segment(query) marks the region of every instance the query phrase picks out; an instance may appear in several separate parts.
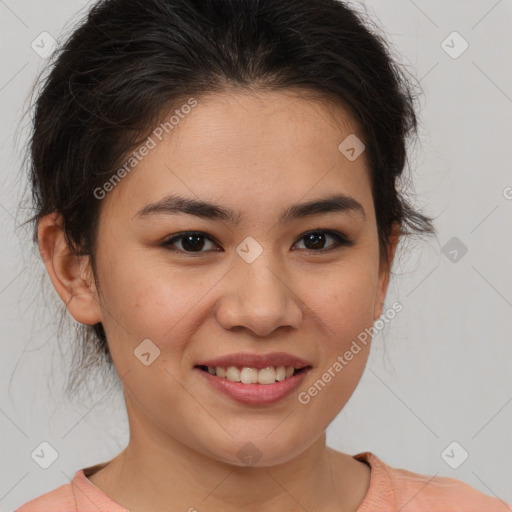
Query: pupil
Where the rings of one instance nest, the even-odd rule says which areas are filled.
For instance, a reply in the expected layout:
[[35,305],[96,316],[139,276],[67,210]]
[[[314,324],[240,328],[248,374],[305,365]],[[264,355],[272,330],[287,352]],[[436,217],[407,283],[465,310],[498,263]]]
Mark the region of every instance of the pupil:
[[311,234],[307,235],[306,240],[306,247],[308,243],[308,242],[312,242],[313,247],[307,247],[310,248],[319,249],[323,248],[323,245],[325,241],[325,235],[316,233]]
[[[203,245],[204,245],[204,241],[200,235],[189,235],[185,237],[184,237],[182,241],[183,247],[186,249],[198,250],[202,249]],[[195,242],[193,241],[195,238]]]

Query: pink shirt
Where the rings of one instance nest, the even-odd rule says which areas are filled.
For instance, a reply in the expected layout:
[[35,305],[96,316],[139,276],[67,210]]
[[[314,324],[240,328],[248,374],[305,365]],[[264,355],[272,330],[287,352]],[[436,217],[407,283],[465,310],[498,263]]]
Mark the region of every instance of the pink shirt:
[[[500,499],[483,494],[467,484],[454,478],[438,476],[434,477],[419,474],[402,469],[389,467],[371,452],[362,452],[352,457],[365,462],[371,467],[370,485],[364,500],[356,512],[512,512],[512,507]],[[28,502],[14,512],[127,512],[129,511],[111,499],[89,481],[87,476],[100,469],[105,463],[78,470],[75,474],[71,482]]]

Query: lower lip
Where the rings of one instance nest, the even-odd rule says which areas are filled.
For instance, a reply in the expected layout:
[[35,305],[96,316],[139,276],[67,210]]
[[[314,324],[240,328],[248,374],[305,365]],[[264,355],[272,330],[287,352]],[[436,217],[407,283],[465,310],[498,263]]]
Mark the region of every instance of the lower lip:
[[246,404],[257,405],[264,405],[274,403],[289,395],[301,382],[310,369],[310,367],[293,376],[272,384],[245,384],[238,382],[233,382],[226,378],[218,377],[198,368],[193,368],[197,371],[216,389],[238,402]]

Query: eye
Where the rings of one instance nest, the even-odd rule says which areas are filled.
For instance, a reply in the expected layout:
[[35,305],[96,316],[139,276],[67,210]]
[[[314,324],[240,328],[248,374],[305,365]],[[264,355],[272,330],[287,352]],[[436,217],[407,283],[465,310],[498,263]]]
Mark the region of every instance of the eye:
[[[316,230],[303,234],[299,240],[304,240],[306,245],[305,250],[312,252],[325,252],[336,249],[342,246],[352,246],[354,242],[341,233],[336,231]],[[326,241],[329,237],[335,240],[334,246],[326,247],[328,248],[323,247]]]
[[[210,237],[200,232],[183,232],[185,233],[178,234],[163,242],[162,245],[169,250],[185,252],[207,252],[202,250],[205,246],[205,239],[211,243],[214,243]],[[181,249],[174,247],[178,241],[181,245]]]

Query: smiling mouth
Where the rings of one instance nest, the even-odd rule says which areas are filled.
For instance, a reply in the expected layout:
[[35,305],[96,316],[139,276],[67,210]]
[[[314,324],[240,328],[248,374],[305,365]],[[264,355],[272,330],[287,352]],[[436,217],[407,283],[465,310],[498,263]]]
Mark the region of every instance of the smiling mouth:
[[245,384],[258,384],[265,385],[272,384],[286,380],[294,376],[311,368],[310,366],[298,368],[291,366],[269,366],[260,369],[248,367],[238,367],[234,366],[224,367],[219,366],[215,367],[206,366],[198,364],[197,368],[214,376],[234,382]]

